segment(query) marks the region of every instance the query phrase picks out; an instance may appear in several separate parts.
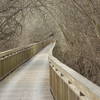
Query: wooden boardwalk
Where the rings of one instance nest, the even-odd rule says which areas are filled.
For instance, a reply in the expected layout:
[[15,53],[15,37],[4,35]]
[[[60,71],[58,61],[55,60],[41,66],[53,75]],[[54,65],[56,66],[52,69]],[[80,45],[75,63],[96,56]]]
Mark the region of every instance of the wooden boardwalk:
[[7,78],[0,82],[0,100],[53,100],[53,98],[50,92],[49,81],[49,76],[48,59],[48,52],[51,46],[50,44],[49,46],[44,49],[29,61],[24,64],[19,68],[7,77]]

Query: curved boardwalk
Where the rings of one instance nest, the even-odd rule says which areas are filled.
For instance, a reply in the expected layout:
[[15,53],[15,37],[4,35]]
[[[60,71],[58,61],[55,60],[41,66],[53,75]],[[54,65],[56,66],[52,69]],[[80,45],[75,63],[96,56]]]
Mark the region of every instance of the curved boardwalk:
[[50,45],[44,49],[29,61],[24,64],[10,75],[7,78],[0,82],[0,100],[53,100],[53,98],[50,92],[49,83],[49,78],[48,61],[48,52],[50,49],[52,45]]

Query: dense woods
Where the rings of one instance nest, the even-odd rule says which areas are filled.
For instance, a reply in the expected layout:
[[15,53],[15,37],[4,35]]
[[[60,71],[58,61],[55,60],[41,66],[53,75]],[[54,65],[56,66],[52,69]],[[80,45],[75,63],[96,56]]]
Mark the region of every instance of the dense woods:
[[43,40],[49,37],[51,33],[55,35],[54,36],[57,41],[56,46],[53,53],[55,57],[56,57],[64,63],[83,75],[90,80],[99,85],[100,85],[100,1],[98,0],[47,0],[1,0],[0,3],[0,41],[1,51],[16,47],[25,45],[31,43]]
[[[1,46],[0,50],[2,51],[13,48],[20,46],[26,45],[30,43],[40,41],[48,37],[49,29],[47,30],[48,27],[47,26],[45,21],[44,20],[42,12],[41,14],[41,9],[39,9],[40,6],[37,1],[33,0],[0,0],[0,48]],[[42,30],[42,35],[41,33]]]

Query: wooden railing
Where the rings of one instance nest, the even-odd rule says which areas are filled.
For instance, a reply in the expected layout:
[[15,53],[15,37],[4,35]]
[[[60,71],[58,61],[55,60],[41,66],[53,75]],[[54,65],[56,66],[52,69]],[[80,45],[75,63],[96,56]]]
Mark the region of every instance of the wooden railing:
[[[94,84],[90,81],[72,69],[67,66],[63,64],[57,59],[50,54],[49,56],[50,72],[50,88],[55,100],[100,100],[100,87]],[[0,80],[4,78],[6,76],[11,72],[17,68],[23,63],[29,59],[37,53],[44,47],[51,42],[51,40],[48,40],[41,42],[29,45],[29,46],[24,47],[20,48],[16,48],[2,53],[0,53]]]
[[100,87],[94,84],[90,81],[72,69],[62,63],[57,59],[51,55],[49,55],[49,59],[50,71],[50,88],[55,100],[100,100]]
[[15,69],[19,67],[19,65],[23,64],[24,62],[28,60],[37,53],[44,47],[52,41],[50,40],[47,40],[33,44],[31,44],[25,47],[17,48],[13,49],[0,53],[0,80],[1,80],[11,72],[15,70]]

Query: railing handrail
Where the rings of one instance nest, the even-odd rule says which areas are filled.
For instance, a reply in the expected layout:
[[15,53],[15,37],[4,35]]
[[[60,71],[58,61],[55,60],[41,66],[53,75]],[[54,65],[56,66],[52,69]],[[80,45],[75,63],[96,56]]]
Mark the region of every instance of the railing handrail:
[[45,40],[34,43],[24,46],[11,49],[7,50],[3,52],[0,52],[0,58],[2,58],[10,54],[20,51],[20,50],[29,48],[33,46],[34,45],[38,44],[39,43],[43,43],[48,40],[50,40],[48,39],[46,40]]
[[100,100],[100,87],[95,84],[80,74],[71,68],[66,65],[62,63],[56,58],[52,55],[49,55],[49,59],[50,65],[53,69],[54,67],[54,70],[56,70],[63,75],[63,79],[66,83],[67,85],[69,81],[70,83],[71,81],[72,85],[74,85],[77,89],[78,87],[79,91],[83,91],[81,92],[87,96],[87,97],[92,98],[88,100]]

